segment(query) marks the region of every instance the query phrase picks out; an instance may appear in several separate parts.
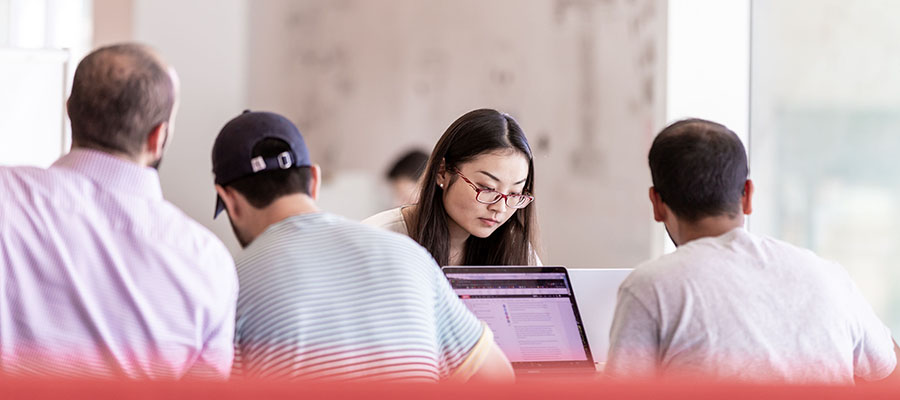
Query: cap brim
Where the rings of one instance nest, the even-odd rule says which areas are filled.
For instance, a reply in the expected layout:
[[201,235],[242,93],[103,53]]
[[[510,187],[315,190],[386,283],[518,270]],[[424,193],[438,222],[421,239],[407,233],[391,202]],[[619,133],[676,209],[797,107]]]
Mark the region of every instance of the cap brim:
[[214,216],[213,218],[216,219],[220,213],[224,210],[225,210],[225,205],[223,201],[219,195],[217,193],[216,200],[216,206]]

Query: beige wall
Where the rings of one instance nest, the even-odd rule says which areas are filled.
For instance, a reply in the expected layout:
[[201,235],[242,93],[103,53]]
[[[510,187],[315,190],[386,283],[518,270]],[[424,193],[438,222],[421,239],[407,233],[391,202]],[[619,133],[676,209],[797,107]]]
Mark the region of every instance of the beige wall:
[[214,139],[223,125],[246,107],[246,0],[134,0],[134,39],[156,47],[177,70],[181,81],[180,108],[177,115],[174,134],[161,167],[160,174],[164,195],[189,215],[211,229],[235,252],[238,248],[226,218],[212,219],[215,202],[215,194],[211,169],[211,150]]
[[124,3],[96,0],[110,9],[95,11],[96,45],[124,39],[128,35],[157,47],[179,70],[183,86],[176,136],[161,170],[164,192],[170,200],[218,234],[235,251],[237,247],[226,222],[210,219],[213,199],[208,153],[220,126],[245,106],[281,112],[296,122],[308,140],[314,159],[324,166],[326,177],[321,203],[327,209],[358,220],[387,206],[387,200],[381,177],[389,162],[407,147],[418,146],[428,149],[457,116],[476,107],[493,107],[513,114],[527,132],[536,156],[538,208],[545,262],[576,267],[628,267],[659,252],[661,234],[650,220],[646,150],[664,118],[666,2],[659,0],[492,0],[377,1],[325,0],[210,1],[129,0]]
[[[652,227],[646,189],[650,184],[645,155],[653,134],[664,118],[665,2],[653,0],[640,1],[398,0],[386,1],[270,0],[250,7],[248,96],[251,107],[283,112],[296,122],[307,138],[315,160],[322,164],[332,184],[341,188],[330,195],[339,211],[357,218],[382,206],[376,196],[360,198],[359,193],[372,193],[389,162],[404,149],[415,144],[430,149],[445,128],[464,111],[487,106],[511,113],[525,129],[537,156],[537,202],[543,234],[544,262],[579,267],[630,266],[654,254],[659,232]],[[338,200],[357,197],[356,204]]]
[[108,44],[131,40],[134,38],[134,0],[92,0],[93,4],[93,47],[99,47]]

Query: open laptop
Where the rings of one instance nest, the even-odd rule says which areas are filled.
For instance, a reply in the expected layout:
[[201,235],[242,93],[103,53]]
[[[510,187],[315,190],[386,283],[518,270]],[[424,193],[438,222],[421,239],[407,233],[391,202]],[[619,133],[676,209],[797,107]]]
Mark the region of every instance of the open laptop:
[[444,272],[454,290],[469,309],[492,329],[496,342],[509,359],[518,377],[533,375],[557,375],[595,374],[596,370],[571,283],[565,267],[553,266],[535,267],[531,266],[467,267],[443,267]]
[[582,314],[582,318],[593,355],[593,359],[598,365],[598,369],[602,370],[605,365],[609,348],[609,335],[617,301],[618,287],[634,269],[591,269],[569,268],[568,272],[571,279]]

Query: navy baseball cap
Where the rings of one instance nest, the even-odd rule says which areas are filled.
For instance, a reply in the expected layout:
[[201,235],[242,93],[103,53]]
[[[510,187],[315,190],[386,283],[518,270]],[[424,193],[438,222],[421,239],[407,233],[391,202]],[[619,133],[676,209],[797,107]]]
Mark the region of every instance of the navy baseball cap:
[[[301,134],[294,124],[286,118],[276,113],[245,110],[242,114],[229,121],[221,130],[215,141],[212,152],[213,173],[215,177],[215,183],[223,186],[242,178],[264,171],[311,166],[309,151]],[[287,143],[291,149],[273,157],[265,158],[261,156],[253,157],[252,152],[255,146],[265,139],[278,139]],[[222,200],[218,195],[214,219],[226,208]]]

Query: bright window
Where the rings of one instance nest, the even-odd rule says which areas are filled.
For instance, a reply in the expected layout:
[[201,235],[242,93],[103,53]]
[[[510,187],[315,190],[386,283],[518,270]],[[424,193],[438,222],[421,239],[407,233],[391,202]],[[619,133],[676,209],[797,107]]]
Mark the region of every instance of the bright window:
[[900,48],[900,26],[895,21],[900,12],[900,1],[791,0],[754,0],[752,20],[751,151],[751,169],[757,188],[755,211],[750,225],[753,231],[771,235],[810,249],[822,256],[840,262],[848,271],[881,318],[896,332],[900,331],[900,213],[900,164],[896,161],[900,152]]

